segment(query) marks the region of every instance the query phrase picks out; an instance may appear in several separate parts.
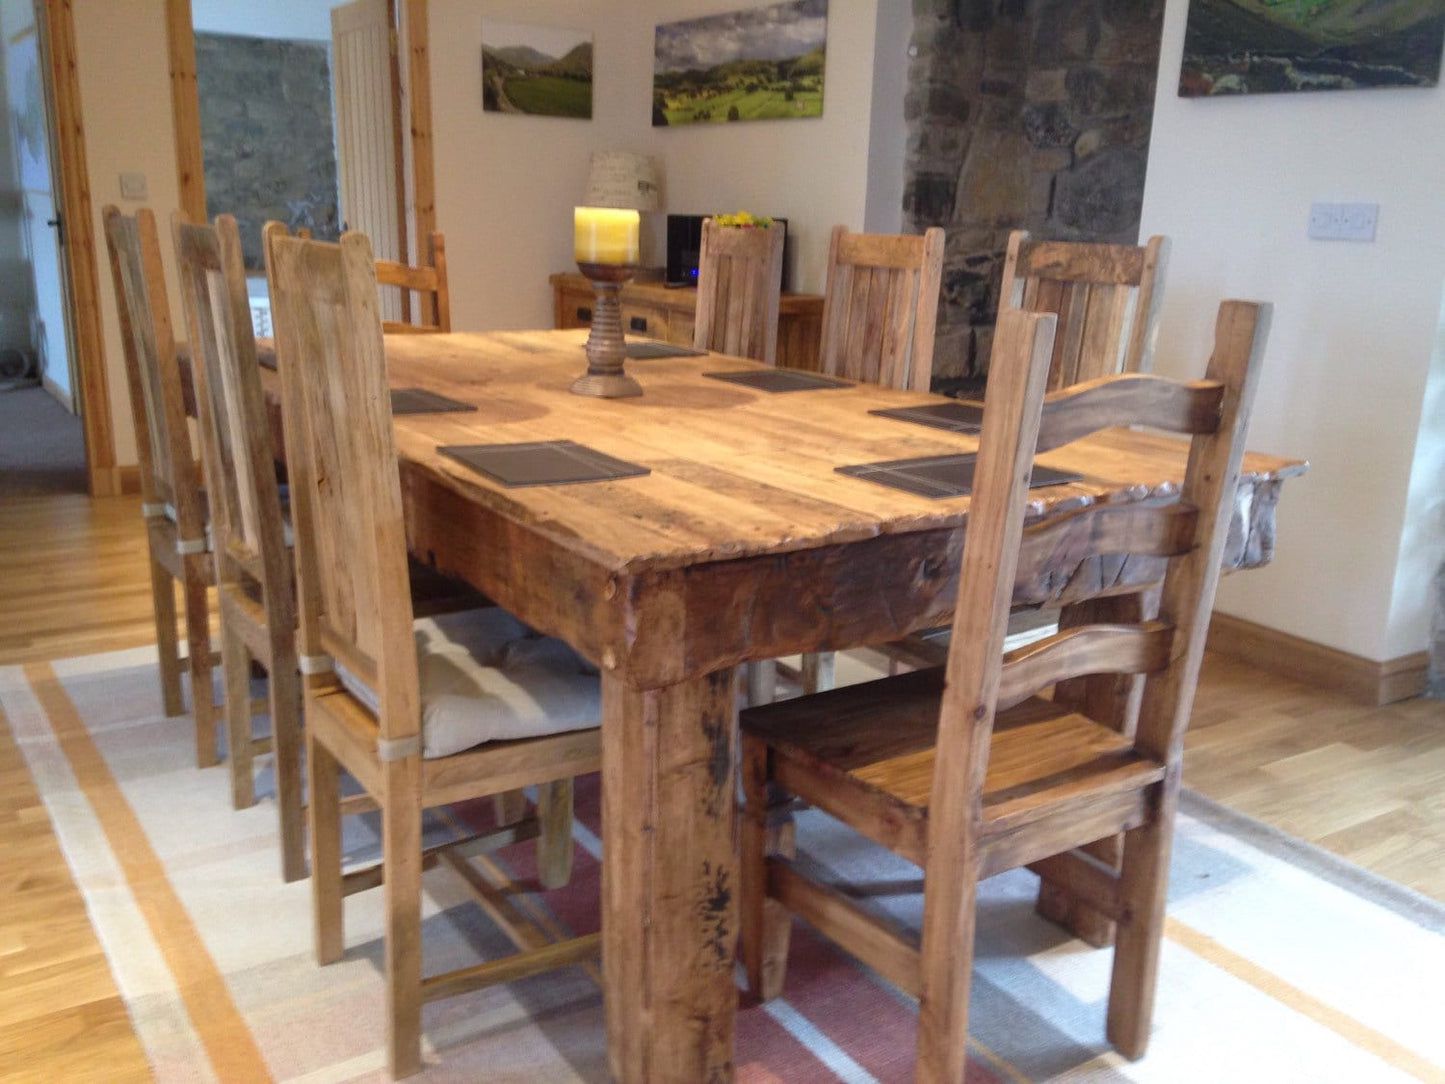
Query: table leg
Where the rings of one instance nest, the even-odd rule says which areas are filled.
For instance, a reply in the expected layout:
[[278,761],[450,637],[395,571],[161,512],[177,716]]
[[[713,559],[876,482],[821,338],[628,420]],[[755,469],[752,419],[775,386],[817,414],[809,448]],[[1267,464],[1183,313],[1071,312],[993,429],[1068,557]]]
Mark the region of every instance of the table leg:
[[614,1081],[731,1081],[733,1030],[738,995],[734,980],[734,953],[737,930],[737,840],[735,820],[735,763],[736,723],[732,669],[666,689],[637,691],[604,673],[602,685],[603,954],[605,1011],[609,1064]]

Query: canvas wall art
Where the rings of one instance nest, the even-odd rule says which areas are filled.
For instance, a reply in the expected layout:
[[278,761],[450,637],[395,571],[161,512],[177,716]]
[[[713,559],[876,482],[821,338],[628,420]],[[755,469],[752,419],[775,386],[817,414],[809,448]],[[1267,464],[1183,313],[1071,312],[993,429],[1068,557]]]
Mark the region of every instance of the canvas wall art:
[[482,22],[483,111],[590,119],[592,114],[593,39],[589,31],[487,19]]
[[1179,90],[1184,97],[1256,93],[1438,85],[1445,37],[1445,0],[1190,0]]
[[652,119],[654,126],[818,116],[822,115],[828,0],[795,0],[764,7],[658,25],[655,40],[654,87]]

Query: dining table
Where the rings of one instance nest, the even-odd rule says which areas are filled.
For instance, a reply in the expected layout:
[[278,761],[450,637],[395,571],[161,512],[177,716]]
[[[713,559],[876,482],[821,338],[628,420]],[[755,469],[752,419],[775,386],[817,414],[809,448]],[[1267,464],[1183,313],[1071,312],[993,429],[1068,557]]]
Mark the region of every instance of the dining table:
[[[848,382],[773,390],[750,383],[765,366],[716,353],[634,358],[626,366],[643,391],[635,398],[604,399],[571,394],[568,386],[585,370],[584,330],[387,335],[386,356],[391,387],[437,393],[469,408],[394,415],[408,542],[413,555],[468,582],[536,629],[563,638],[600,669],[602,690],[602,955],[607,1051],[612,1078],[621,1081],[718,1081],[732,1079],[738,886],[736,795],[736,670],[749,661],[883,643],[949,623],[970,498],[894,489],[861,465],[975,452],[977,435],[873,412],[948,403],[940,396]],[[1175,498],[1185,470],[1185,441],[1143,431],[1112,429],[1042,454],[1037,462],[1075,477],[1030,491],[1033,509]],[[1259,566],[1271,560],[1280,485],[1307,466],[1297,459],[1251,452],[1244,455],[1224,563],[1227,570]],[[549,445],[557,441],[638,469],[606,480],[509,485],[440,449],[476,445]],[[1046,573],[1016,585],[1015,606],[1056,606],[1087,595],[1141,589],[1158,573],[1147,561],[1083,559],[1062,552]],[[262,375],[272,406],[280,401],[274,371]]]

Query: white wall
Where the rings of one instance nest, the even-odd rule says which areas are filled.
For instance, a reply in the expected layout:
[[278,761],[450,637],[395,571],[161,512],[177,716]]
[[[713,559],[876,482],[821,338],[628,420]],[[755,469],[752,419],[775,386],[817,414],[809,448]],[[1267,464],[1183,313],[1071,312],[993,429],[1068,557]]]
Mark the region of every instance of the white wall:
[[[78,0],[73,8],[91,201],[93,210],[106,367],[118,464],[135,464],[136,456],[115,295],[106,253],[101,211],[112,202],[131,215],[141,206],[148,206],[157,214],[170,287],[172,320],[178,337],[184,337],[184,321],[169,242],[169,216],[179,205],[163,4],[159,0],[120,4],[110,0]],[[143,202],[121,200],[118,180],[122,172],[144,173],[149,193]],[[137,63],[141,57],[155,59],[150,63]]]
[[33,24],[32,8],[18,0],[0,0],[0,349],[32,347],[28,318],[32,292],[30,270],[22,233],[23,199],[20,188],[13,128],[9,114],[7,65],[4,58],[11,37]]
[[[446,233],[455,325],[461,329],[551,325],[552,311],[547,274],[572,268],[570,212],[585,186],[588,156],[592,149],[634,149],[659,156],[663,169],[665,209],[676,213],[712,213],[741,209],[787,217],[795,256],[790,279],[796,290],[821,291],[829,230],[835,222],[861,227],[867,208],[874,66],[902,68],[907,7],[892,0],[881,0],[897,10],[880,20],[878,0],[853,0],[831,4],[823,117],[816,119],[693,125],[674,129],[652,129],[650,122],[654,24],[724,11],[741,6],[721,0],[622,0],[606,5],[568,0],[432,0],[430,30],[438,227]],[[480,24],[484,16],[594,30],[594,112],[592,121],[482,113],[480,89]],[[663,263],[658,215],[644,251],[644,262]],[[880,21],[902,45],[883,56],[875,50]],[[880,133],[881,146],[902,135]],[[901,200],[901,152],[896,181]],[[901,93],[895,112],[901,126]]]
[[295,40],[330,40],[330,9],[340,4],[332,0],[192,0],[192,18],[194,30],[202,32]]
[[[1378,661],[1422,650],[1427,642],[1429,576],[1442,558],[1440,515],[1441,294],[1445,273],[1445,221],[1441,198],[1445,161],[1445,89],[1433,88],[1183,99],[1176,96],[1187,0],[1168,0],[1140,235],[1164,232],[1174,239],[1164,294],[1158,369],[1198,373],[1209,348],[1214,310],[1222,297],[1246,297],[1274,301],[1275,316],[1249,442],[1256,448],[1310,459],[1310,473],[1285,485],[1279,514],[1278,551],[1272,565],[1222,582],[1217,609]],[[1309,204],[1314,200],[1379,202],[1378,234],[1374,244],[1309,241],[1305,235]],[[1421,426],[1428,380],[1433,383],[1434,414]]]

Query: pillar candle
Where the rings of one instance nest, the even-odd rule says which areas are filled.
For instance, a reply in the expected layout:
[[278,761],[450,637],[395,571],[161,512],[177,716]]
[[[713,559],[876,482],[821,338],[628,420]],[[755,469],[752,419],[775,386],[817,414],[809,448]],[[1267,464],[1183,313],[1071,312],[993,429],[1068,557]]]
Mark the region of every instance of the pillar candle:
[[587,207],[575,207],[574,212],[574,252],[576,261],[606,264],[636,264],[639,260],[639,212],[635,210]]

